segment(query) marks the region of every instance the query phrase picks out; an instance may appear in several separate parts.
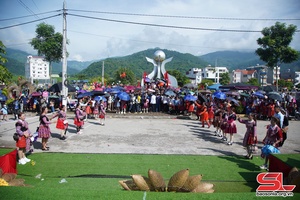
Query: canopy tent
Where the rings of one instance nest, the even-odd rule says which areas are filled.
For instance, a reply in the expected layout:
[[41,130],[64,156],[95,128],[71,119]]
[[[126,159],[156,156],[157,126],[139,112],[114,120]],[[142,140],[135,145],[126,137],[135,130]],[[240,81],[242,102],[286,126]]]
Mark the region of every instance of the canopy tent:
[[219,90],[219,87],[222,86],[220,83],[217,83],[209,86],[207,86],[207,89],[212,90]]
[[[48,90],[50,92],[58,92],[60,93],[62,89],[62,82],[58,82],[60,83],[57,83],[51,86]],[[76,92],[76,88],[69,84],[67,84],[68,92]]]
[[224,90],[222,89],[237,90],[247,90],[258,89],[258,86],[255,86],[244,83],[233,83],[225,85],[219,87],[219,89]]

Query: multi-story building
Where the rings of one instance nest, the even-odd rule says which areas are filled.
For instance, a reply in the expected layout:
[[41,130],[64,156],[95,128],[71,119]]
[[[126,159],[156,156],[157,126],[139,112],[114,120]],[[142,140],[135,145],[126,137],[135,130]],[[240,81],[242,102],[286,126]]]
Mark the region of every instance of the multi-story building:
[[249,70],[244,70],[236,69],[238,70],[233,70],[232,73],[233,78],[232,79],[232,83],[243,83],[247,82],[252,78],[256,78],[257,74],[257,71],[253,69]]
[[228,73],[228,71],[227,67],[213,67],[209,66],[201,69],[197,68],[193,68],[186,72],[186,76],[191,79],[193,84],[197,84],[201,83],[203,79],[211,80],[215,83],[219,83],[222,74],[224,73]]
[[48,80],[50,79],[49,72],[49,62],[44,59],[46,58],[39,56],[31,56],[31,55],[27,57],[27,61],[25,65],[25,77],[33,83],[34,80]]

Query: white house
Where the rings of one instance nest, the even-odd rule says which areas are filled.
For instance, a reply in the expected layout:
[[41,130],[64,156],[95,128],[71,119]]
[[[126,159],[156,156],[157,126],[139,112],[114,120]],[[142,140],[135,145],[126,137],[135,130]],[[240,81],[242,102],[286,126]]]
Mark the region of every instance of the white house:
[[50,79],[49,72],[49,62],[44,59],[46,58],[39,56],[32,56],[30,55],[27,57],[27,61],[25,65],[25,77],[33,83],[33,80],[45,80]]
[[220,76],[224,73],[228,73],[228,71],[227,67],[213,67],[209,66],[202,69],[197,68],[193,68],[186,72],[186,76],[191,79],[193,84],[197,84],[201,83],[203,79],[206,79],[211,80],[215,83],[219,83],[220,79],[221,79]]
[[248,82],[251,78],[255,78],[257,77],[256,73],[257,74],[256,70],[244,70],[236,69],[238,70],[233,70],[232,73],[233,76],[232,81],[234,83],[243,83]]

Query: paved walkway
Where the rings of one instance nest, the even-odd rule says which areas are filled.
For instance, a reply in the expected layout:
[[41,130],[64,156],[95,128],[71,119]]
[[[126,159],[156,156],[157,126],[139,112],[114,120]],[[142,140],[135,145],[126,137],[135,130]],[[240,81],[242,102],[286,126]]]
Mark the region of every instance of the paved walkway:
[[[49,140],[50,152],[91,153],[121,153],[144,154],[175,154],[198,155],[242,155],[246,153],[245,149],[242,146],[242,142],[245,131],[245,125],[237,123],[238,134],[235,135],[233,146],[228,146],[225,142],[221,141],[220,137],[214,136],[214,128],[202,128],[199,121],[192,117],[187,117],[153,113],[141,114],[134,114],[118,115],[109,113],[104,127],[99,124],[99,120],[89,119],[85,122],[83,134],[77,135],[73,121],[73,113],[68,113],[69,131],[67,140],[63,141],[59,139],[59,132],[55,127],[55,123],[51,124],[52,136]],[[288,138],[285,144],[281,149],[281,153],[299,153],[300,135],[299,127],[300,121],[290,121]],[[15,143],[12,136],[15,131],[15,121],[11,120],[5,122],[0,122],[0,147],[15,147]],[[38,116],[28,113],[26,119],[29,123],[30,130],[34,131],[38,125]],[[266,121],[258,121],[258,136],[260,142],[266,134],[266,125],[270,122]],[[41,152],[41,139],[34,143],[34,153]],[[258,146],[262,146],[261,142]]]

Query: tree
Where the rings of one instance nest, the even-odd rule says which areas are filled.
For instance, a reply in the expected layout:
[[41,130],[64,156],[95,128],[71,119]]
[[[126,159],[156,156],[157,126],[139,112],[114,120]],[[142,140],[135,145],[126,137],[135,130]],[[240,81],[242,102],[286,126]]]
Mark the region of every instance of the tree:
[[[55,33],[55,29],[54,26],[43,23],[41,23],[37,25],[36,33],[36,37],[32,39],[30,43],[33,48],[38,51],[38,55],[41,56],[45,56],[45,59],[50,62],[50,67],[52,62],[60,62],[62,58],[62,48],[63,36],[60,32]],[[52,72],[51,70],[50,73]]]
[[3,57],[2,58],[2,54],[6,54],[5,47],[1,40],[0,42],[0,72],[1,70],[0,77],[0,82],[2,82],[6,84],[7,85],[10,81],[12,77],[12,75],[4,65],[7,61],[7,59]]
[[176,70],[172,70],[168,71],[168,73],[176,78],[178,83],[178,86],[183,87],[183,85],[188,84],[186,83],[190,83],[190,82],[189,78],[183,75],[180,71]]
[[290,63],[298,59],[299,53],[295,50],[290,47],[289,46],[298,27],[294,25],[288,25],[287,27],[285,23],[276,22],[274,26],[264,28],[262,31],[263,36],[262,38],[258,38],[257,42],[261,47],[256,50],[256,54],[260,57],[260,59],[266,62],[268,67],[272,68],[276,67],[276,78],[277,92],[278,90],[278,67],[283,63]]
[[259,86],[259,83],[257,78],[252,78],[248,80],[248,83],[251,85],[255,86]]
[[221,74],[220,77],[221,78],[219,82],[220,82],[221,85],[225,85],[230,83],[230,77],[228,72]]
[[203,79],[200,84],[199,86],[205,88],[206,90],[206,87],[214,84],[213,80],[207,79]]

